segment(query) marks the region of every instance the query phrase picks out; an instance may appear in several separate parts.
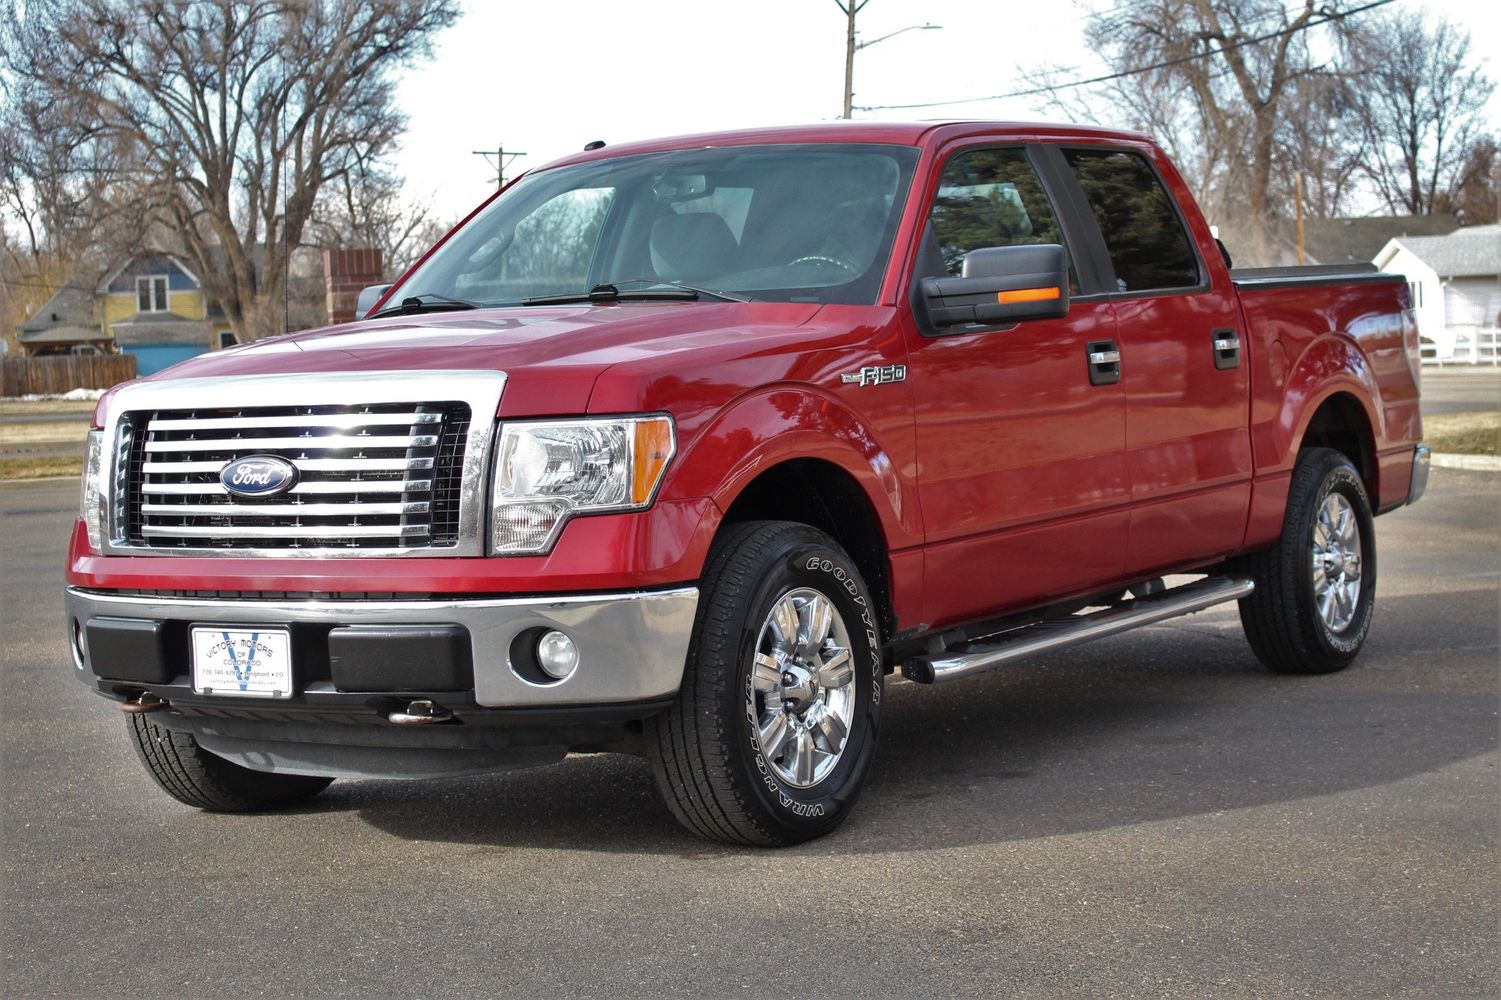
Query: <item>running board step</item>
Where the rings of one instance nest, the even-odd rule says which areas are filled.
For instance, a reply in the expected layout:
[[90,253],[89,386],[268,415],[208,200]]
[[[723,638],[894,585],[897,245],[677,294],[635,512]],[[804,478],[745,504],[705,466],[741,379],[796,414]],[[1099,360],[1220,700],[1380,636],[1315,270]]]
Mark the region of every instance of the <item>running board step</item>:
[[1195,612],[1249,595],[1255,588],[1254,580],[1238,577],[1210,577],[1150,596],[1134,599],[1092,613],[1038,622],[1012,630],[988,641],[972,643],[945,653],[909,658],[902,663],[902,673],[911,681],[926,684],[942,683],[970,676],[1033,656],[1098,639]]

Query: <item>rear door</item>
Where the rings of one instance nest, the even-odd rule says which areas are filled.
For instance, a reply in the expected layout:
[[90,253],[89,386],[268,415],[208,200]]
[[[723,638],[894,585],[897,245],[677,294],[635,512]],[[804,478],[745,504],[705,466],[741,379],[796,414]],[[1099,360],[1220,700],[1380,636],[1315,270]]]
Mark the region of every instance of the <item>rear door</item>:
[[[1249,382],[1241,315],[1228,271],[1219,257],[1207,262],[1196,247],[1214,245],[1200,215],[1183,213],[1178,204],[1189,196],[1169,164],[1141,150],[1091,146],[1059,149],[1050,154],[1100,230],[1114,292],[1126,410],[1125,451],[1131,503],[1130,533],[1125,562],[1127,574],[1147,574],[1234,552],[1242,543],[1248,507],[1252,469],[1249,433]],[[1190,225],[1199,230],[1197,243],[1190,235]]]
[[[909,345],[908,378],[915,404],[919,493],[925,527],[925,624],[943,625],[999,610],[1038,604],[1118,577],[1125,554],[1128,494],[1124,460],[1124,393],[1114,378],[1091,379],[1089,346],[1113,348],[1115,323],[1112,306],[1091,269],[1093,254],[1074,254],[1073,221],[1062,216],[1027,147],[968,145],[948,152],[927,195],[928,213],[913,275],[914,310],[904,312]],[[1067,316],[996,326],[934,327],[925,325],[918,285],[922,277],[958,274],[965,254],[978,248],[1058,243],[1074,257],[1075,294]]]

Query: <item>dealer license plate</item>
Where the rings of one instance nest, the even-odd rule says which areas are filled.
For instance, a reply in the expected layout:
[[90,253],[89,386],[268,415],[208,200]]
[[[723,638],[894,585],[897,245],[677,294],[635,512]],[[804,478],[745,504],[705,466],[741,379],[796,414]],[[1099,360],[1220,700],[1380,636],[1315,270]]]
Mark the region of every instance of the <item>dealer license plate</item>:
[[272,629],[225,629],[214,627],[195,627],[191,632],[193,657],[192,668],[193,689],[197,694],[224,696],[290,698],[292,693],[291,647],[289,631]]

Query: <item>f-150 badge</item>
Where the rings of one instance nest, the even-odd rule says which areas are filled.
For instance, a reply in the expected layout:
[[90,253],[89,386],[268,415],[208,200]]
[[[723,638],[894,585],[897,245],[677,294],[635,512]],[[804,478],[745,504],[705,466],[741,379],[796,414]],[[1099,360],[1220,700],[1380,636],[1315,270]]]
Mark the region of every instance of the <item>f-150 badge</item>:
[[905,381],[907,371],[906,366],[898,364],[886,366],[866,366],[856,373],[844,373],[841,377],[843,383],[863,386],[885,384]]

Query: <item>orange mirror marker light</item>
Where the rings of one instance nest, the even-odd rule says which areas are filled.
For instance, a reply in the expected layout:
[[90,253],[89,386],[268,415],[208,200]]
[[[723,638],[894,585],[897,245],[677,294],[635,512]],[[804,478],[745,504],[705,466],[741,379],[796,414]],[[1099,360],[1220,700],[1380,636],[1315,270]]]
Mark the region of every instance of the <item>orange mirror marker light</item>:
[[999,304],[1009,304],[1040,301],[1057,300],[1060,296],[1060,289],[1056,287],[1047,287],[1043,288],[1031,288],[997,292],[997,300]]

